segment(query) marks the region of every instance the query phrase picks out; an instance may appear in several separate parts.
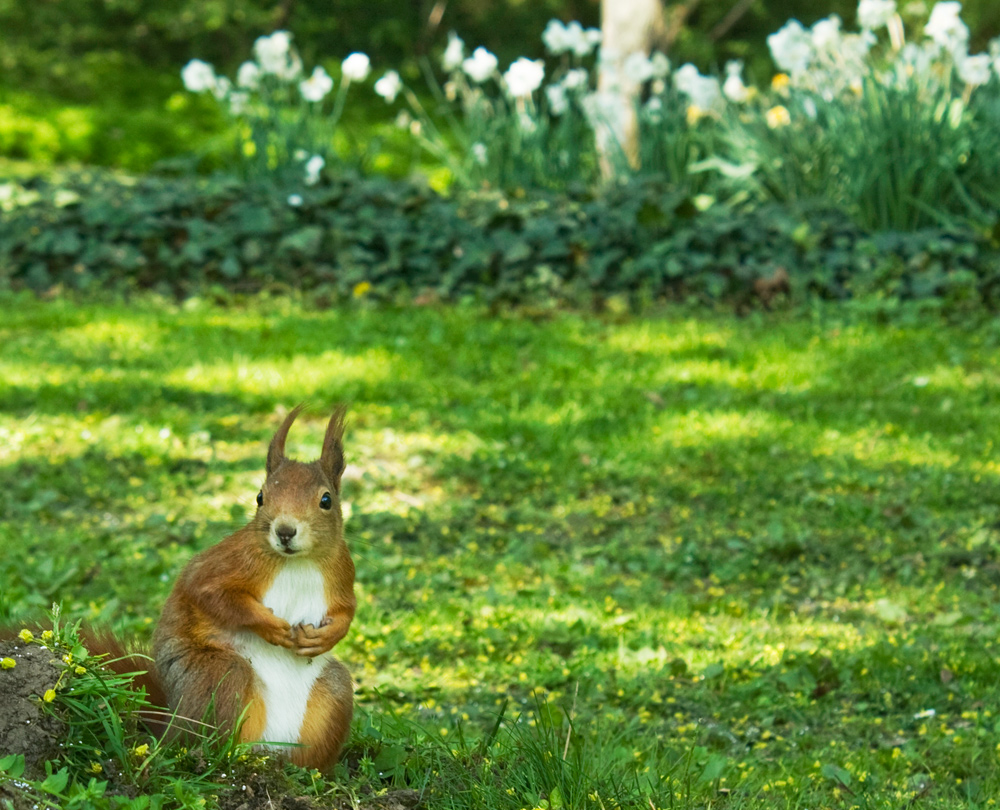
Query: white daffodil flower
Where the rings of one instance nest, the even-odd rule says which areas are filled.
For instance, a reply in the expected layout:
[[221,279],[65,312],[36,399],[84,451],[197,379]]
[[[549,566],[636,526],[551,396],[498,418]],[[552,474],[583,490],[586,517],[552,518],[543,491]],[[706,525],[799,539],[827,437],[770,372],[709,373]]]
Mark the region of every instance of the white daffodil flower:
[[497,57],[481,46],[476,48],[471,57],[464,60],[462,66],[465,73],[476,83],[482,83],[495,73],[498,65]]
[[540,87],[544,78],[545,67],[543,60],[532,60],[522,57],[510,65],[503,78],[508,91],[516,98],[528,96]]
[[191,59],[181,71],[182,82],[189,92],[199,93],[216,89],[217,79],[213,66],[201,60]]
[[317,66],[309,78],[299,83],[299,90],[304,100],[315,103],[319,102],[330,93],[334,85],[334,81],[325,70],[322,66]]
[[945,2],[938,2],[934,7],[924,31],[939,47],[954,55],[961,55],[966,52],[969,39],[969,30],[960,17],[961,3],[953,0]]
[[325,165],[325,161],[323,157],[319,155],[314,155],[305,163],[305,184],[311,186],[319,182],[321,172]]
[[812,37],[797,20],[792,19],[777,32],[768,36],[767,43],[776,64],[780,69],[791,74],[801,73],[807,68],[814,55]]
[[246,61],[240,65],[237,74],[237,85],[242,88],[252,90],[258,88],[261,72],[260,68],[254,61]]
[[342,72],[345,79],[352,81],[364,81],[370,73],[370,58],[365,54],[360,52],[356,52],[349,55],[342,63]]
[[870,30],[877,30],[888,25],[890,20],[896,13],[896,2],[892,0],[860,0],[857,11],[857,17],[858,23],[862,28]]
[[388,103],[394,102],[402,87],[401,79],[397,71],[390,70],[377,81],[375,82],[374,89],[376,93],[384,99]]
[[442,66],[445,71],[451,72],[460,68],[464,57],[464,41],[451,31],[448,36],[448,44],[442,57]]

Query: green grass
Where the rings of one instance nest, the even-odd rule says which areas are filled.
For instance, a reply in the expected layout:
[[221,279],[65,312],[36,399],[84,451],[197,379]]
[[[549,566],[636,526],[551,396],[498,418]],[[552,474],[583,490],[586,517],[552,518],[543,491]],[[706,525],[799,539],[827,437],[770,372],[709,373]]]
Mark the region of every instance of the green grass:
[[642,319],[490,317],[474,309],[344,309],[319,313],[281,300],[222,310],[203,304],[80,304],[7,297],[0,334],[0,555],[3,612],[17,619],[61,601],[65,617],[107,622],[146,637],[184,561],[244,521],[261,481],[264,449],[283,408],[304,400],[313,406],[290,436],[289,453],[316,457],[329,404],[349,402],[348,536],[358,569],[358,618],[338,650],[359,683],[357,724],[346,757],[329,782],[289,768],[291,788],[333,803],[402,787],[421,791],[427,807],[929,808],[993,806],[998,795],[1000,496],[1000,332],[942,324],[882,325],[838,311],[735,318],[677,311]]

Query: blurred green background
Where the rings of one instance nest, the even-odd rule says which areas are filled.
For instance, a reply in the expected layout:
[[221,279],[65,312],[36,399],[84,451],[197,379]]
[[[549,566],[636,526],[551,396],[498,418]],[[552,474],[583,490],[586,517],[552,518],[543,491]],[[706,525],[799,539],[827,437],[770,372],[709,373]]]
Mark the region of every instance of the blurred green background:
[[[454,30],[472,47],[481,44],[495,52],[504,66],[519,56],[542,57],[541,31],[551,17],[597,25],[601,16],[599,0],[383,0],[376,4],[361,0],[0,0],[0,156],[39,163],[73,161],[144,171],[160,161],[201,147],[221,131],[223,122],[213,100],[184,93],[179,72],[190,58],[204,59],[230,75],[249,54],[255,38],[281,28],[291,31],[307,65],[322,63],[335,75],[341,59],[356,49],[370,54],[376,72],[392,67],[417,80],[421,58],[438,56],[450,31]],[[667,48],[675,65],[691,60],[703,70],[719,72],[728,58],[745,59],[751,80],[766,80],[772,71],[765,38],[794,16],[806,25],[835,12],[851,27],[857,9],[854,0],[788,0],[781,2],[726,0],[688,0],[666,4],[671,40]],[[982,50],[990,38],[1000,33],[1000,4],[993,0],[970,0],[963,4],[963,17],[973,30],[972,52]],[[363,127],[386,118],[383,102],[371,93],[359,91],[349,105],[348,120]],[[917,14],[922,3],[899,3],[905,13]],[[734,10],[743,12],[731,25],[724,24]]]

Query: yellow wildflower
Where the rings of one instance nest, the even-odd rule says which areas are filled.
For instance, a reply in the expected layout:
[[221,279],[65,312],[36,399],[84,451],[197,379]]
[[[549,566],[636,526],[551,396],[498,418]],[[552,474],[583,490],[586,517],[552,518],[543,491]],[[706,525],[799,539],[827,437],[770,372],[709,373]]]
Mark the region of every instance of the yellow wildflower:
[[79,675],[83,674],[86,672],[86,668],[80,665],[77,665],[74,670],[75,673]]
[[135,747],[132,752],[136,757],[143,757],[148,753],[149,749],[148,744],[142,744]]
[[22,629],[18,635],[21,640],[27,643],[33,641],[34,637],[31,631],[27,629]]
[[95,774],[100,773],[104,770],[101,764],[97,762],[90,762],[90,771]]
[[55,689],[47,689],[43,696],[43,701],[47,703],[51,703],[54,699],[56,695]]
[[362,297],[370,291],[372,285],[367,281],[362,281],[355,285],[353,289],[353,296],[356,298]]
[[773,90],[779,92],[783,92],[787,90],[790,84],[790,77],[784,73],[777,73],[772,79],[771,85]]
[[53,637],[53,632],[50,630],[44,630],[41,635],[42,640],[47,641],[51,640]]
[[766,112],[766,119],[768,127],[772,129],[776,129],[790,124],[791,120],[789,112],[785,106],[777,105]]
[[5,670],[14,668],[16,666],[16,662],[13,658],[6,657],[0,660],[0,668]]

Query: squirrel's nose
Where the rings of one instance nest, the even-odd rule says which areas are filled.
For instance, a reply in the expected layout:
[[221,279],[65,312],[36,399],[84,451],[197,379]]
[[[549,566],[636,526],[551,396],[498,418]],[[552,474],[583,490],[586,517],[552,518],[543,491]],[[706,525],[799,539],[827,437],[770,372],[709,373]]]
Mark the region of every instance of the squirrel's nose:
[[297,532],[296,528],[287,524],[280,524],[275,529],[275,533],[282,545],[287,546],[295,536]]

